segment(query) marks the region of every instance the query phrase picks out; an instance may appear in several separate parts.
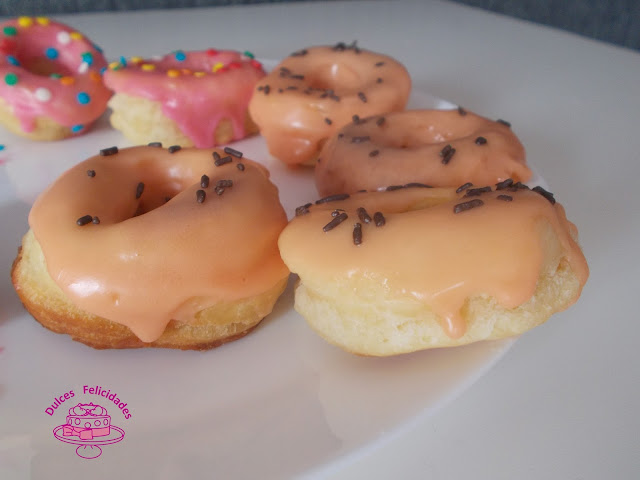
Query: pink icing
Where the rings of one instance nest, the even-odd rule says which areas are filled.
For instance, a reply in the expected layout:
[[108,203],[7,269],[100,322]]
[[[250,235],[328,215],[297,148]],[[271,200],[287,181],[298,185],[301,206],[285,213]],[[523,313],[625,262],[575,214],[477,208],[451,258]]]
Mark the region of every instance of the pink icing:
[[106,61],[100,50],[80,33],[67,26],[42,17],[21,17],[0,23],[0,95],[11,107],[24,132],[34,131],[36,117],[45,116],[64,126],[70,127],[74,133],[81,133],[103,113],[111,93],[103,84],[101,74],[107,66]]
[[105,84],[117,93],[122,93],[161,103],[163,114],[174,121],[185,136],[191,139],[197,148],[208,148],[214,146],[214,133],[219,122],[225,118],[230,120],[233,128],[233,140],[241,139],[247,135],[244,125],[247,108],[257,81],[266,75],[260,63],[249,56],[233,51],[218,51],[210,49],[206,51],[192,52],[176,51],[154,60],[133,58],[128,61],[112,64],[105,74]]

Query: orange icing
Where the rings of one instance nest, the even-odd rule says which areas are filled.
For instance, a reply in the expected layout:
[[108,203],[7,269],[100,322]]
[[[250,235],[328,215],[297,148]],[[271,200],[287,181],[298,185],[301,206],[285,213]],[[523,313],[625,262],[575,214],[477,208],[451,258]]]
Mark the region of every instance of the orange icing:
[[[363,277],[376,279],[388,288],[391,296],[412,297],[428,304],[441,319],[441,326],[449,337],[458,338],[465,334],[466,324],[460,312],[467,298],[479,295],[489,295],[506,308],[515,308],[532,298],[549,245],[542,245],[541,229],[548,224],[559,238],[560,256],[566,258],[583,286],[588,276],[588,267],[582,252],[570,233],[575,231],[575,226],[567,220],[562,205],[553,205],[540,194],[527,190],[512,191],[502,190],[465,198],[451,189],[406,188],[394,191],[357,194],[346,200],[311,206],[308,213],[295,217],[282,233],[279,242],[282,258],[290,269],[312,288],[342,279]],[[381,227],[360,222],[356,211],[358,207],[364,207],[372,218],[377,210],[383,213],[387,223]],[[331,211],[344,208],[349,218],[331,230],[325,233],[322,227],[332,220]],[[453,213],[454,205],[473,199],[482,199],[484,205],[459,213]],[[356,222],[362,223],[362,244],[354,245],[352,228]],[[498,195],[510,195],[513,200],[509,202],[498,199]]]
[[36,118],[42,116],[50,117],[59,124],[70,128],[75,133],[81,133],[104,112],[111,93],[102,83],[100,74],[106,67],[106,61],[98,47],[66,25],[43,18],[22,17],[0,23],[0,95],[12,108],[14,114],[20,122],[23,132],[34,131]]
[[[151,342],[160,336],[171,319],[189,322],[197,311],[221,300],[235,300],[260,294],[288,275],[277,248],[277,238],[287,221],[285,213],[279,202],[277,188],[269,181],[267,169],[250,160],[233,158],[231,163],[215,166],[211,150],[182,149],[172,154],[162,148],[137,147],[121,150],[113,155],[92,157],[67,171],[37,198],[29,215],[29,223],[44,253],[49,274],[74,304],[81,309],[127,326],[143,341]],[[100,224],[77,225],[75,220],[86,215],[98,216]],[[233,184],[220,195],[214,192],[218,180],[232,180]],[[209,186],[205,189],[200,184],[202,174],[209,177]],[[197,190],[205,190],[205,202],[197,202]],[[140,181],[145,184],[139,200],[136,194]],[[241,162],[245,167],[244,172],[236,167]],[[92,178],[87,173],[90,169],[96,173]]]
[[250,113],[266,140],[270,153],[290,165],[307,163],[315,158],[323,143],[334,131],[351,121],[354,114],[361,117],[405,109],[412,83],[406,68],[390,57],[352,47],[336,47],[322,46],[305,49],[288,57],[260,82],[249,106]]
[[[324,146],[315,169],[316,185],[321,196],[363,190],[372,190],[389,185],[401,185],[411,182],[419,182],[438,187],[456,187],[468,182],[478,185],[494,184],[509,178],[526,183],[532,174],[525,162],[525,151],[519,140],[505,124],[493,121],[463,110],[409,110],[365,119],[348,124],[333,135]],[[448,148],[455,149],[449,158],[445,158],[446,152]]]
[[134,57],[128,61],[113,63],[105,74],[105,84],[117,93],[122,93],[161,103],[163,115],[174,121],[183,134],[192,140],[195,147],[208,148],[215,145],[215,130],[222,119],[230,120],[233,130],[233,141],[246,137],[245,120],[247,108],[257,81],[265,75],[260,63],[250,57],[234,51],[211,50],[195,52],[176,51],[157,60]]

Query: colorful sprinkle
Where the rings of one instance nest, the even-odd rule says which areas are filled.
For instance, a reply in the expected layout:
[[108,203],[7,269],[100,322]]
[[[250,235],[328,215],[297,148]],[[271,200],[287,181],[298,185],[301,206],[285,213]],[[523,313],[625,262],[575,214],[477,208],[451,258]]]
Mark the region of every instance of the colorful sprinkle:
[[58,42],[59,43],[63,45],[70,43],[71,39],[71,38],[68,32],[62,31],[57,34],[56,38]]
[[206,50],[206,54],[209,56],[214,56],[218,54],[218,51],[212,48],[210,48]]
[[89,64],[85,62],[82,62],[78,68],[78,73],[83,74],[87,73],[87,72],[89,69]]
[[81,33],[77,32],[73,31],[75,32],[71,32],[69,35],[72,40],[81,40],[83,37]]
[[25,28],[30,27],[33,23],[33,19],[29,17],[23,16],[22,16],[17,19],[18,26]]
[[98,46],[98,45],[94,43],[93,45],[92,43],[92,46],[97,52],[102,54],[103,53],[104,53],[102,48]]
[[125,57],[120,55],[119,62],[121,65],[121,66],[125,67],[127,66],[127,62]]
[[14,73],[9,73],[5,75],[4,80],[6,84],[12,86],[18,83],[18,78],[16,74]]
[[212,67],[212,71],[215,73],[224,68],[224,64],[219,62]]
[[68,76],[64,76],[60,78],[60,83],[65,86],[69,86],[74,84],[75,82],[75,78],[73,77]]
[[75,133],[81,132],[84,128],[84,125],[78,124],[73,126],[72,125],[71,130],[74,134]]
[[119,63],[121,62],[111,62],[108,67],[111,70],[117,70],[121,68],[123,66]]
[[88,65],[92,65],[93,63],[93,54],[90,52],[83,52],[81,55],[82,60],[88,64]]
[[89,95],[85,92],[79,92],[77,95],[77,101],[81,104],[85,105],[89,103],[90,103],[91,99]]
[[205,77],[206,73],[207,72],[197,71],[192,74],[196,77],[199,78]]
[[130,58],[130,62],[134,63],[135,64],[141,63],[143,61],[142,57],[136,56]]
[[146,63],[142,65],[141,66],[140,68],[144,71],[151,71],[155,70],[156,66],[153,64],[146,64]]
[[36,89],[34,93],[37,100],[41,102],[48,102],[51,98],[52,96],[51,91],[46,88],[42,87]]
[[57,79],[61,79],[62,77],[62,75],[58,73],[52,73],[51,75],[50,73],[50,78]]
[[90,79],[95,82],[98,83],[102,82],[101,81],[101,75],[98,73],[94,71],[90,71],[89,74]]
[[251,59],[254,59],[255,57],[255,56],[252,52],[248,51],[244,51],[243,54],[245,56]]
[[169,69],[167,72],[167,76],[174,78],[180,76],[180,72],[177,70],[173,69]]
[[46,57],[52,60],[54,60],[58,58],[59,54],[58,50],[52,47],[50,47],[46,49],[45,52]]
[[45,26],[49,25],[50,21],[50,19],[46,17],[36,17],[36,22],[41,25],[44,26]]
[[20,67],[20,63],[19,61],[15,56],[9,55],[6,58],[9,64],[10,63],[12,65]]
[[0,145],[0,151],[2,151],[6,148],[5,145],[1,144]]
[[8,36],[13,36],[17,35],[17,30],[15,27],[11,26],[7,26],[3,28],[3,33]]
[[176,51],[175,54],[175,58],[176,60],[181,62],[186,60],[186,54],[182,51]]

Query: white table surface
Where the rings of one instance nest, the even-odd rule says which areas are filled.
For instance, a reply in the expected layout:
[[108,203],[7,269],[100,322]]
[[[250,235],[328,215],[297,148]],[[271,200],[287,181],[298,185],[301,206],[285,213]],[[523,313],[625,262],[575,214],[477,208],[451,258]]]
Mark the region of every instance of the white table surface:
[[640,57],[639,53],[451,3],[382,1],[314,3],[215,8],[215,16],[207,9],[73,15],[56,17],[87,33],[108,52],[145,56],[175,49],[178,44],[194,49],[209,47],[251,48],[258,57],[278,59],[303,46],[357,40],[362,47],[391,54],[406,65],[417,87],[489,117],[509,119],[527,149],[528,157],[545,178],[580,232],[580,240],[592,271],[579,303],[542,326],[524,335],[491,371],[451,403],[430,417],[419,419],[379,447],[354,461],[340,464],[328,474],[331,479],[567,479],[640,478],[640,414],[640,361],[637,348],[640,326],[635,308],[640,270],[640,256],[635,248],[640,237],[640,217],[633,197],[640,172]]

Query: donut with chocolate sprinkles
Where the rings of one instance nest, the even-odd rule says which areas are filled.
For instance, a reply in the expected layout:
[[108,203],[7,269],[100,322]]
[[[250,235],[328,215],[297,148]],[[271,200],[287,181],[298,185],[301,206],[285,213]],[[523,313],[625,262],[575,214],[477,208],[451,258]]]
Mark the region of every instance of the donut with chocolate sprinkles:
[[358,117],[356,121],[344,126],[325,142],[318,156],[324,160],[314,170],[316,186],[321,196],[341,192],[355,192],[362,189],[373,190],[384,188],[390,185],[404,185],[415,182],[438,187],[458,187],[468,182],[477,185],[493,185],[507,178],[522,182],[528,181],[533,173],[526,164],[524,148],[512,130],[504,128],[501,124],[463,109],[463,114],[458,108],[449,110],[411,110],[387,113],[382,116]]
[[[307,47],[301,50],[304,54],[291,55],[280,62],[256,87],[259,94],[252,97],[249,107],[251,117],[259,127],[270,154],[289,165],[300,165],[315,166],[321,146],[340,128],[351,121],[361,123],[364,118],[402,110],[406,107],[411,87],[411,80],[408,72],[404,66],[389,56],[365,50],[352,43],[339,42],[335,45]],[[269,95],[269,91],[279,91],[279,95]]]
[[[22,302],[35,319],[47,328],[98,349],[148,347],[205,350],[245,336],[270,312],[286,286],[290,275],[280,256],[277,243],[279,235],[287,222],[287,216],[280,202],[277,188],[269,179],[268,171],[263,165],[243,157],[244,171],[230,166],[215,167],[210,149],[183,148],[177,156],[162,148],[142,146],[122,149],[107,155],[98,151],[90,158],[73,166],[56,180],[35,200],[29,216],[30,229],[25,236],[12,270],[12,280]],[[91,289],[77,290],[78,281],[91,278]],[[235,154],[219,149],[217,155]],[[90,171],[99,173],[87,179]]]
[[[297,277],[294,296],[294,308],[320,337],[348,352],[365,356],[390,356],[427,349],[463,345],[481,341],[517,336],[545,322],[556,312],[564,310],[577,300],[589,275],[588,266],[577,241],[577,228],[567,219],[563,207],[551,203],[549,193],[544,188],[487,190],[479,196],[468,198],[454,187],[435,188],[402,188],[391,191],[380,190],[353,194],[344,200],[312,206],[304,215],[293,218],[281,234],[278,243],[283,260]],[[375,212],[372,220],[366,212]]]

